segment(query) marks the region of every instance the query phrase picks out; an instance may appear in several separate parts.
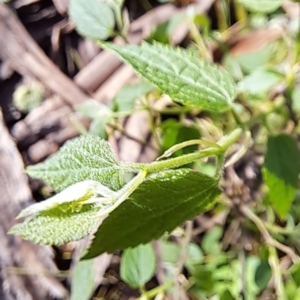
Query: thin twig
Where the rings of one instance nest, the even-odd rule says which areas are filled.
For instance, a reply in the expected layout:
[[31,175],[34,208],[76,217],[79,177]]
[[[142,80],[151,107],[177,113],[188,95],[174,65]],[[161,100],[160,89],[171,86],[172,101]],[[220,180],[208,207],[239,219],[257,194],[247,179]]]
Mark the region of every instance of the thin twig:
[[269,259],[268,259],[270,267],[271,267],[273,275],[274,281],[274,287],[276,291],[277,297],[278,300],[286,300],[285,292],[284,287],[282,275],[279,262],[278,257],[276,250],[274,246],[270,246],[268,247],[269,253]]
[[192,238],[193,230],[193,225],[192,221],[186,221],[185,235],[181,242],[181,253],[177,263],[175,275],[175,282],[174,295],[173,295],[175,300],[182,300],[183,298],[181,287],[180,282],[179,284],[178,278],[182,272],[185,263],[188,257],[188,247],[190,242]]
[[244,206],[240,206],[240,211],[255,224],[258,229],[262,235],[264,239],[267,244],[274,247],[288,255],[294,263],[300,262],[300,260],[299,256],[295,253],[293,249],[279,242],[272,237],[266,228],[262,220],[251,211],[249,207],[242,205]]
[[71,276],[71,272],[69,271],[63,271],[53,272],[46,270],[40,271],[42,270],[35,270],[27,268],[9,267],[5,267],[4,269],[7,273],[11,274],[27,276],[39,276],[43,275],[48,277],[67,278]]
[[162,252],[161,245],[161,241],[155,240],[152,244],[156,257],[156,276],[159,283],[161,286],[165,281],[165,277],[163,265]]
[[116,130],[123,134],[123,135],[129,139],[130,139],[142,145],[142,146],[152,148],[153,150],[157,150],[151,144],[144,141],[129,134],[125,131],[125,129],[115,124],[109,123],[107,123],[107,127],[108,126],[114,130]]
[[240,294],[242,299],[245,300],[246,298],[246,262],[245,249],[240,249],[238,253],[238,256],[241,267],[241,273],[240,271],[241,281],[241,287]]

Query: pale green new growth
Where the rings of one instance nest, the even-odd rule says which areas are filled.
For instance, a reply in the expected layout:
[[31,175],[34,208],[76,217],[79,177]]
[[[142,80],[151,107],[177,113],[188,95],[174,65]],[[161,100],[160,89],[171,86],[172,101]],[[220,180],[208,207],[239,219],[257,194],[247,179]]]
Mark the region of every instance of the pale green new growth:
[[[142,171],[136,176],[121,189],[117,192],[112,191],[98,182],[90,180],[74,184],[58,194],[42,202],[30,206],[22,211],[17,218],[33,215],[33,218],[28,219],[23,222],[12,227],[9,234],[18,234],[24,238],[35,241],[42,244],[46,244],[59,245],[65,242],[79,239],[90,233],[99,219],[107,217],[108,214],[124,202],[145,178],[146,172]],[[74,221],[81,223],[82,227],[79,231],[78,226],[71,226]],[[64,231],[63,226],[68,225],[68,230]],[[45,228],[39,228],[35,231],[35,226],[42,226]],[[84,220],[87,216],[91,220]],[[39,231],[39,235],[35,234]]]
[[99,202],[99,196],[102,196],[106,198],[111,198],[114,196],[114,192],[110,190],[98,182],[90,180],[74,184],[58,194],[46,200],[32,205],[22,211],[16,218],[20,218],[39,213],[44,211],[45,212],[65,203],[72,203],[73,207],[78,206],[88,203]]
[[223,69],[200,58],[193,52],[156,43],[153,45],[145,42],[139,46],[131,45],[119,46],[108,43],[102,43],[103,46],[117,53],[139,73],[145,78],[161,89],[161,91],[167,94],[175,100],[186,105],[191,105],[208,110],[215,111],[223,111],[229,109],[235,96],[235,85],[230,75]]
[[107,215],[117,200],[117,193],[110,190],[99,182],[89,180],[83,182],[77,183],[71,186],[54,196],[44,201],[32,205],[22,211],[17,218],[33,216],[23,222],[12,227],[9,232],[11,234],[18,234],[24,238],[43,244],[59,245],[72,240],[77,240],[91,233],[98,219]]

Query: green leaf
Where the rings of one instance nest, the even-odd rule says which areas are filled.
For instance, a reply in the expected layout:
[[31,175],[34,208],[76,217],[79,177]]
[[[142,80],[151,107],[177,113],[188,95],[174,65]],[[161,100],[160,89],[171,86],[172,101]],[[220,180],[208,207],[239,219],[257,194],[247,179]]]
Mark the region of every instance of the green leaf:
[[202,247],[204,251],[208,254],[213,255],[219,254],[221,251],[222,247],[220,243],[220,239],[221,239],[223,233],[223,229],[221,227],[217,226],[212,229],[212,230],[205,234],[204,239],[203,237]]
[[192,275],[195,282],[195,284],[191,289],[197,293],[197,289],[200,293],[200,290],[203,297],[203,292],[213,293],[216,283],[216,282],[213,275],[214,271],[215,270],[210,269],[208,264],[205,265],[197,266]]
[[211,29],[211,19],[205,14],[197,14],[193,16],[193,21],[195,25],[200,26],[202,33],[204,37],[208,37]]
[[289,274],[290,273],[293,279],[297,286],[300,286],[300,263],[298,263],[294,264],[289,270]]
[[225,290],[222,294],[220,298],[220,300],[236,300],[235,296],[234,298],[233,296],[229,290]]
[[22,223],[12,227],[9,233],[16,234],[40,244],[45,244],[58,245],[79,239],[89,234],[97,228],[96,225],[103,221],[109,214],[112,211],[128,198],[134,189],[144,180],[146,173],[142,171],[117,192],[111,190],[99,182],[93,181],[88,181],[77,183],[69,187],[60,193],[41,203],[36,203],[25,209],[20,213],[18,217],[22,217],[31,216],[32,218],[26,220]]
[[74,269],[73,272],[71,290],[71,300],[89,300],[91,297],[93,293],[95,286],[94,280],[95,275],[94,260],[88,260],[84,261],[80,261],[76,264]]
[[262,291],[266,289],[267,287],[267,285],[272,275],[272,271],[270,266],[267,260],[262,260],[258,266],[255,273],[255,282],[258,287],[259,287],[260,291]]
[[77,183],[69,187],[60,193],[44,201],[37,203],[33,204],[21,211],[17,218],[25,217],[31,215],[37,214],[51,210],[63,204],[67,204],[76,211],[77,207],[82,205],[88,202],[95,202],[96,198],[100,203],[99,196],[103,197],[101,199],[107,198],[107,199],[115,197],[115,193],[100,183],[92,180],[88,180],[83,182]]
[[222,63],[226,69],[235,80],[239,81],[243,78],[243,74],[242,69],[236,58],[236,57],[233,56],[229,54],[225,54],[223,58]]
[[95,119],[91,122],[89,130],[89,134],[95,135],[100,137],[104,139],[106,139],[107,138],[106,125],[109,120],[104,118],[98,118],[100,119]]
[[[181,248],[176,243],[168,241],[161,241],[161,245],[162,261],[165,263],[176,264],[178,261],[180,257]],[[190,271],[193,267],[193,265],[197,264],[203,261],[203,254],[200,248],[197,244],[191,242],[188,246],[188,256],[186,262],[185,260],[185,265]]]
[[113,151],[108,142],[105,141],[99,137],[90,135],[86,135],[69,141],[53,156],[49,158],[44,162],[36,165],[27,167],[27,173],[34,178],[42,179],[56,190],[59,191],[77,182],[88,180],[93,180],[101,182],[104,185],[114,190],[118,190],[124,184],[124,171],[115,159]]
[[154,251],[150,243],[145,245],[140,245],[134,248],[129,248],[124,251],[121,260],[120,271],[120,275],[122,279],[129,285],[134,288],[143,287],[154,275],[156,267],[156,259]]
[[10,230],[8,234],[15,234],[20,236],[24,239],[26,239],[38,244],[51,245],[61,245],[67,242],[78,240],[90,234],[95,227],[99,218],[96,218],[99,212],[99,208],[92,205],[82,205],[81,207],[77,206],[75,212],[73,206],[68,203],[64,203],[59,206],[40,213],[39,215],[32,219],[27,219],[22,223],[14,225]]
[[42,202],[34,204],[25,209],[19,214],[18,218],[31,216],[22,223],[17,224],[10,229],[9,233],[19,235],[24,238],[40,244],[60,245],[72,241],[80,239],[89,234],[94,229],[101,216],[106,216],[110,208],[116,203],[117,197],[117,193],[110,190],[99,182],[93,181],[86,181],[72,185],[60,193]]
[[170,38],[173,32],[177,29],[180,24],[187,20],[187,15],[185,12],[176,15],[171,18],[165,22],[162,23],[156,26],[156,28],[150,33],[149,37],[147,37],[146,41],[156,41],[162,43],[166,43],[164,44],[170,43]]
[[77,111],[78,111],[80,115],[86,118],[92,119],[92,121],[89,128],[89,133],[93,135],[96,135],[104,139],[107,137],[105,125],[113,118],[113,113],[110,108],[109,108],[105,105],[98,102],[94,100],[89,100],[75,107]]
[[188,248],[188,256],[186,261],[185,262],[185,266],[190,270],[192,270],[195,264],[198,264],[202,262],[203,260],[203,253],[201,249],[197,244],[193,243],[189,243]]
[[300,89],[299,87],[295,87],[297,88],[293,89],[291,96],[292,104],[292,109],[294,112],[299,114],[300,112]]
[[105,3],[98,0],[70,0],[69,13],[70,17],[76,25],[76,30],[82,35],[89,38],[96,40],[105,40],[113,34],[115,22],[113,12],[109,5]]
[[111,116],[112,112],[106,105],[100,103],[95,100],[88,100],[83,103],[76,106],[75,108],[80,114],[82,116],[86,118],[93,119],[106,117]]
[[258,69],[253,72],[249,75],[243,78],[239,83],[238,88],[240,92],[247,92],[252,94],[256,94],[269,91],[273,86],[283,80],[283,77],[278,74],[266,70]]
[[211,64],[197,56],[194,52],[157,43],[151,44],[144,42],[141,46],[129,45],[123,46],[119,46],[109,43],[102,43],[103,46],[117,53],[139,73],[145,78],[155,85],[160,88],[162,92],[167,94],[175,100],[186,105],[192,105],[201,108],[213,111],[224,111],[230,108],[231,103],[235,96],[235,85],[229,74],[225,70],[220,68],[216,65]]
[[[162,136],[160,154],[164,153],[165,151],[169,149],[176,144],[178,144],[186,141],[200,138],[200,134],[199,130],[196,126],[183,124],[172,119],[168,119],[170,120],[165,121],[161,124]],[[192,145],[187,147],[186,147],[175,152],[172,156],[177,157],[181,155],[193,152],[198,149],[198,145]]]
[[284,0],[239,0],[237,1],[246,7],[249,11],[254,12],[265,13],[265,14],[274,12],[275,11],[280,7],[283,1]]
[[142,96],[150,92],[154,89],[153,85],[147,82],[140,82],[142,83],[128,85],[124,85],[121,89],[117,94],[113,100],[113,104],[114,110],[121,112],[125,112],[132,111],[134,107],[135,101],[136,100]]
[[220,193],[217,180],[195,171],[188,169],[180,169],[176,170],[170,170],[150,175],[131,195],[128,199],[115,209],[103,222],[96,233],[90,249],[84,259],[91,258],[99,255],[104,252],[112,252],[145,243],[158,238],[166,232],[170,232],[185,221],[191,219],[208,208],[212,204]]
[[235,56],[236,61],[240,64],[241,68],[246,72],[250,72],[255,70],[257,68],[266,65],[271,58],[273,53],[272,49],[273,49],[272,44],[268,44],[268,45],[262,47],[254,51],[247,53],[242,54],[236,57]]
[[176,264],[179,258],[180,254],[180,249],[179,245],[173,242],[169,241],[160,241],[160,246],[162,258],[162,261],[165,263]]
[[296,141],[291,136],[282,134],[274,137],[269,137],[265,157],[264,170],[263,168],[264,179],[269,189],[269,195],[271,203],[277,212],[281,217],[285,217],[289,211],[292,203],[294,199],[299,180],[298,178],[300,171],[300,153]]

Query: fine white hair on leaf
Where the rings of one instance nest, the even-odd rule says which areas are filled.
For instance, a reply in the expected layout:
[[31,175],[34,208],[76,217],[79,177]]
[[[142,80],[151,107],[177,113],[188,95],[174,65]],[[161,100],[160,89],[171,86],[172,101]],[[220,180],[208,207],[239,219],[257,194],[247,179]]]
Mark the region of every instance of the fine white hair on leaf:
[[94,198],[99,197],[99,194],[105,198],[112,198],[116,193],[107,187],[103,185],[99,182],[91,180],[87,180],[75,184],[70,186],[61,192],[50,198],[46,200],[39,203],[34,204],[21,211],[16,219],[28,216],[28,215],[37,214],[41,212],[49,210],[62,204],[74,202],[78,202],[82,204],[92,202],[91,199]]

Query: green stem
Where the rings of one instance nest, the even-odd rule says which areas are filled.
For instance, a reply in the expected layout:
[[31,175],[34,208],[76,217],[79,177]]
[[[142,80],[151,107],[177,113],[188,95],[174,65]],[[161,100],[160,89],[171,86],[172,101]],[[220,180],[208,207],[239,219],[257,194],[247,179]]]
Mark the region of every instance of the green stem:
[[224,0],[220,0],[215,2],[215,9],[218,21],[218,26],[221,32],[222,32],[226,31],[228,27],[227,20],[226,3],[224,3]]
[[114,12],[115,16],[115,18],[118,30],[121,34],[123,37],[123,28],[124,30],[122,12],[122,8],[124,1],[119,2],[121,3],[116,3],[113,1],[108,1],[108,3],[112,8]]
[[197,152],[180,156],[180,157],[173,158],[162,161],[156,161],[152,163],[148,164],[144,163],[122,163],[122,167],[126,169],[127,169],[128,172],[132,172],[140,170],[146,170],[148,174],[149,173],[153,173],[165,170],[166,169],[170,169],[179,167],[193,162],[197,160],[208,156],[217,155],[221,153],[222,151],[218,149],[214,148],[209,148],[199,152]]
[[[117,200],[115,202],[109,209],[105,210],[105,214],[109,214],[111,212],[129,197],[137,188],[143,181],[145,178],[147,174],[147,171],[145,170],[141,170],[137,175],[122,188],[117,192],[116,191],[116,196],[113,198]],[[99,215],[103,215],[101,211]]]
[[236,1],[234,1],[234,7],[236,19],[242,24],[242,27],[245,27],[247,23],[247,15],[246,11],[243,6],[243,5],[239,3]]
[[147,174],[147,171],[145,170],[141,170],[137,175],[122,188],[118,191],[118,193],[120,196],[118,198],[118,203],[122,202],[128,198],[134,191],[143,181]]
[[192,18],[190,21],[189,19],[189,27],[190,33],[193,39],[197,45],[201,56],[202,57],[207,60],[211,62],[212,60],[211,54],[210,53],[206,47],[202,37],[198,29],[193,20]]
[[[154,111],[160,114],[165,114],[178,115],[184,113],[190,113],[194,111],[196,109],[189,107],[169,107],[171,108],[157,109],[153,108],[153,112]],[[198,110],[196,110],[197,113],[198,113]]]
[[147,292],[144,287],[145,286],[141,286],[140,288],[139,286],[139,290],[141,295],[140,299],[143,300],[148,300],[149,298],[148,294],[147,296]]
[[187,164],[191,163],[199,159],[210,156],[218,156],[223,155],[230,146],[236,142],[242,133],[242,128],[237,128],[228,135],[221,138],[217,144],[219,146],[215,147],[208,148],[199,152],[192,153],[180,156],[180,157],[173,158],[162,161],[156,161],[152,163],[148,164],[144,163],[131,163],[125,162],[121,163],[122,167],[128,170],[128,172],[132,172],[140,170],[144,170],[148,173],[152,173],[162,171],[166,169],[170,169],[180,167]]
[[238,140],[241,135],[243,131],[241,128],[237,128],[234,130],[229,134],[223,137],[219,140],[217,144],[223,148],[224,152],[232,145]]
[[225,157],[224,153],[219,156],[218,157],[216,172],[215,177],[217,178],[221,178],[223,174],[224,165],[224,161]]
[[269,252],[269,256],[268,258],[269,264],[273,272],[274,280],[274,287],[276,291],[277,297],[278,300],[287,300],[284,288],[283,280],[279,262],[277,252],[275,248],[276,247],[269,246],[268,248]]
[[154,297],[158,294],[162,292],[164,292],[172,286],[173,282],[171,281],[169,281],[157,287],[152,289],[149,291],[143,291],[142,296],[137,300],[145,299],[149,299]]
[[234,107],[232,105],[232,107],[231,111],[233,116],[235,120],[239,127],[240,126],[241,128],[245,128],[245,125],[241,119],[239,115],[236,111]]

